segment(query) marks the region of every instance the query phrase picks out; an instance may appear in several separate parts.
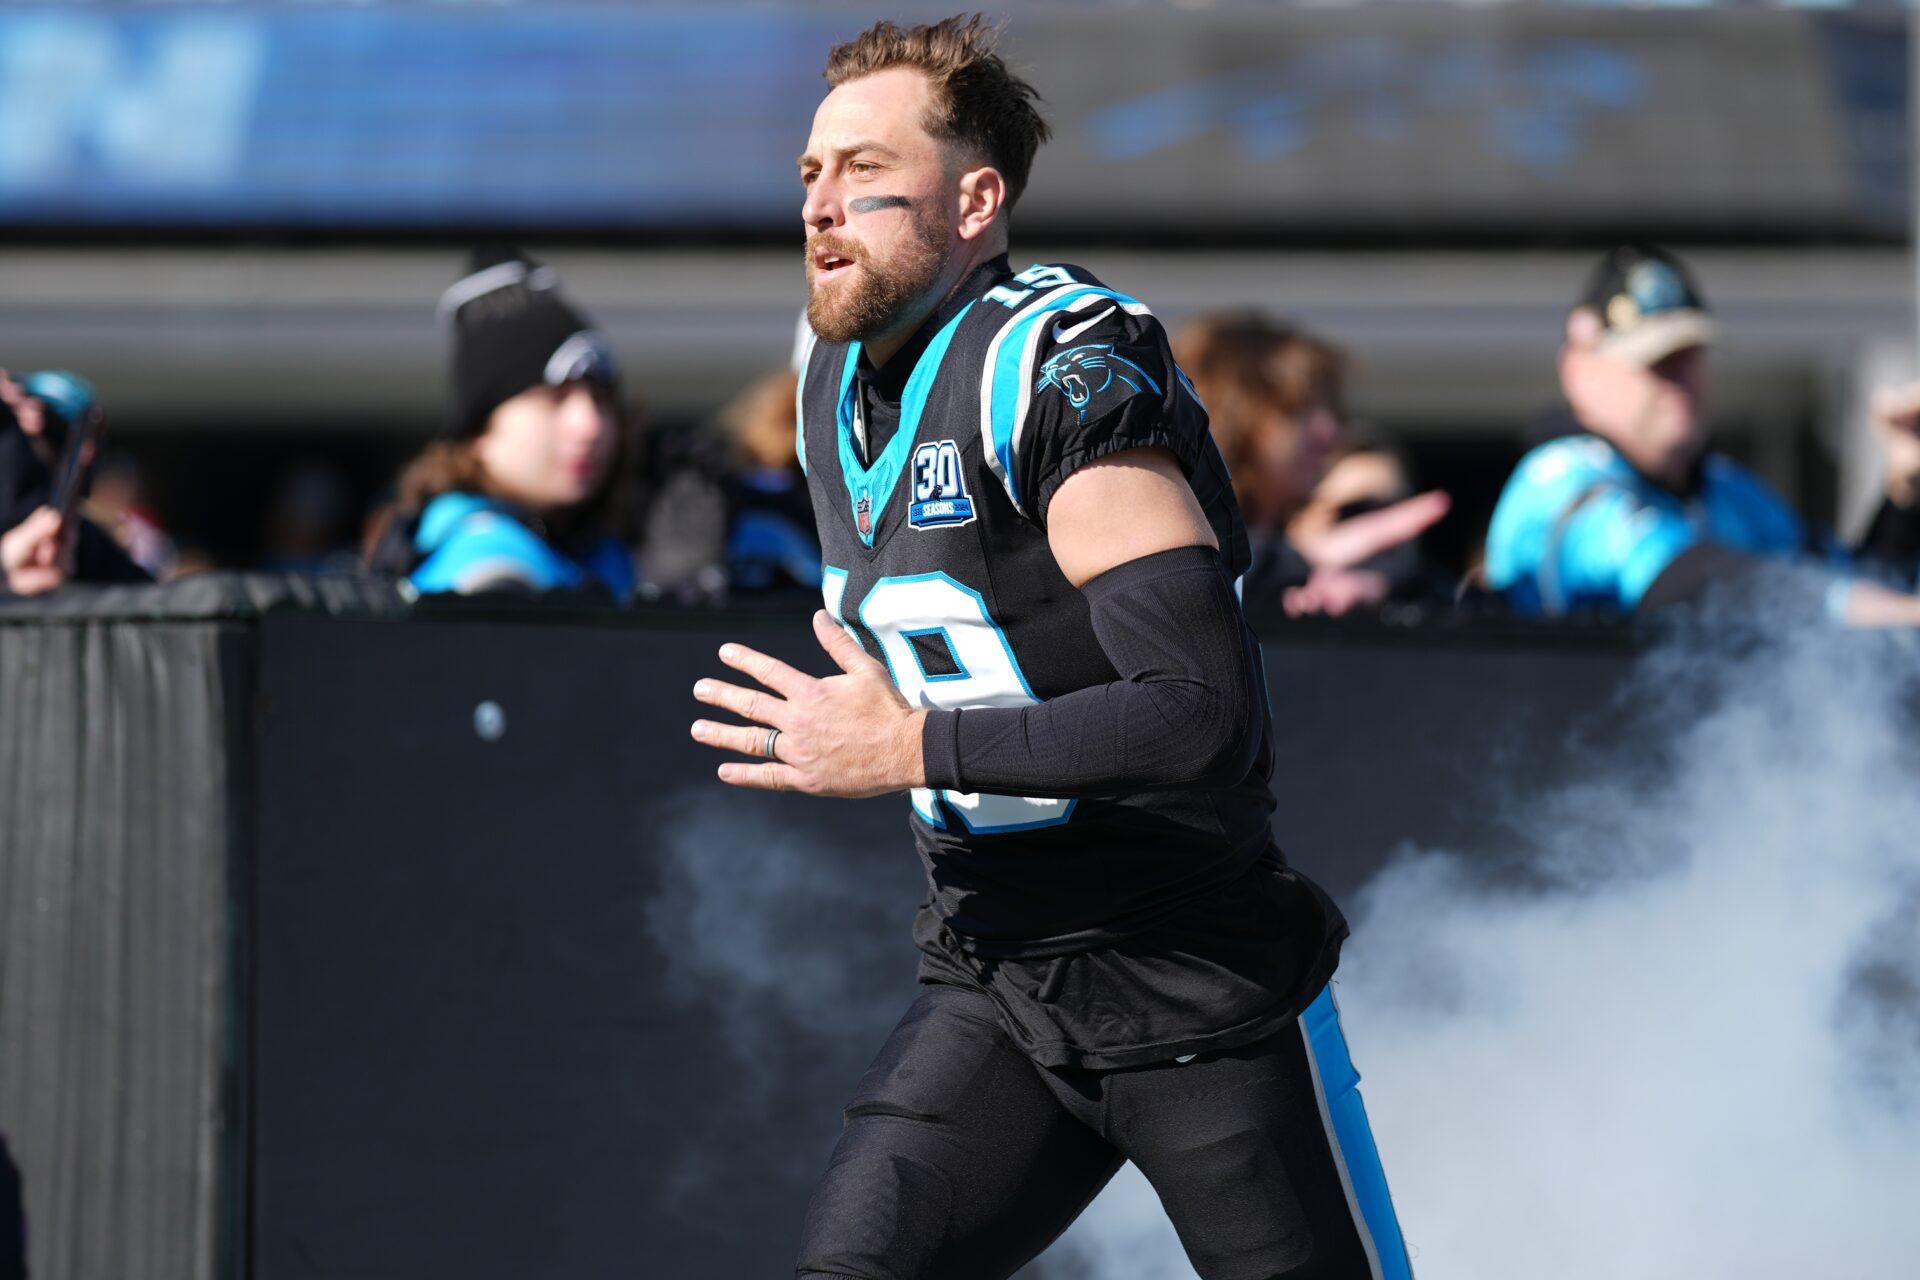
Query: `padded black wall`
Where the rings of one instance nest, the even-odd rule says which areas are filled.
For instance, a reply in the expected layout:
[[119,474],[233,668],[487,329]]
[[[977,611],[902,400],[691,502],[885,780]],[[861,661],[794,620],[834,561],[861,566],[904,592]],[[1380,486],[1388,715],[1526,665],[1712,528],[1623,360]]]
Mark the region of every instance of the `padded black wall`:
[[[726,791],[713,777],[714,755],[687,742],[691,686],[724,638],[748,639],[816,671],[823,662],[799,625],[717,621],[665,631],[505,623],[356,623],[295,617],[269,619],[263,635],[255,1261],[261,1280],[323,1275],[587,1278],[633,1273],[719,1278],[786,1273],[809,1186],[829,1152],[843,1101],[912,989],[907,925],[921,888],[901,801],[829,802]],[[1280,733],[1281,836],[1297,860],[1337,892],[1354,888],[1405,839],[1478,847],[1489,762],[1546,758],[1528,744],[1604,698],[1626,664],[1620,652],[1344,641],[1334,633],[1297,632],[1267,650]],[[476,708],[497,705],[505,731],[492,742],[476,731]]]
[[[723,639],[742,639],[822,671],[804,619],[420,606],[248,581],[156,607],[137,593],[0,616],[0,1130],[21,1173],[36,1276],[201,1280],[205,1277],[539,1277],[783,1275],[808,1193],[832,1143],[841,1104],[913,988],[908,921],[922,889],[900,799],[849,803],[732,792],[713,779],[714,756],[688,741],[692,686]],[[1500,852],[1492,800],[1545,778],[1571,725],[1608,701],[1632,659],[1621,638],[1284,626],[1265,628],[1278,735],[1279,836],[1293,858],[1337,893],[1349,893],[1407,841]]]
[[[677,982],[666,943],[680,922],[649,916],[665,889],[663,840],[701,812],[740,819],[696,851],[723,877],[763,876],[754,833],[806,826],[834,871],[884,888],[898,915],[836,911],[830,898],[765,904],[795,955],[827,954],[841,932],[884,938],[888,962],[875,979],[907,996],[914,962],[904,928],[919,877],[896,804],[832,805],[722,794],[708,758],[686,738],[696,675],[710,671],[721,632],[559,626],[358,623],[272,618],[264,628],[254,1249],[257,1276],[599,1277],[620,1274],[759,1276],[787,1267],[806,1188],[837,1128],[838,1093],[857,1077],[871,1044],[810,1039],[769,1049],[814,1061],[743,1062],[716,1004]],[[497,705],[505,730],[491,742],[475,730],[476,707]],[[796,659],[796,626],[762,638]]]
[[248,838],[250,779],[244,750],[248,629],[235,623],[77,619],[36,623],[0,620],[0,1132],[21,1177],[0,1176],[0,1256],[9,1249],[16,1186],[29,1224],[30,1274],[62,1280],[202,1280],[220,1267],[230,1214],[220,1178],[232,1094],[229,874]]

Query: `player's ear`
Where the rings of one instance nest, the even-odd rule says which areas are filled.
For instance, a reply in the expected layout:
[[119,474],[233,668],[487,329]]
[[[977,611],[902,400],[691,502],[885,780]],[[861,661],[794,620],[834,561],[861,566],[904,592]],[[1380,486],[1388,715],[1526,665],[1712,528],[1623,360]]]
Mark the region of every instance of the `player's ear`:
[[959,179],[957,233],[962,240],[973,240],[985,235],[1000,223],[1007,195],[1005,179],[998,170],[990,166],[981,166],[964,171]]

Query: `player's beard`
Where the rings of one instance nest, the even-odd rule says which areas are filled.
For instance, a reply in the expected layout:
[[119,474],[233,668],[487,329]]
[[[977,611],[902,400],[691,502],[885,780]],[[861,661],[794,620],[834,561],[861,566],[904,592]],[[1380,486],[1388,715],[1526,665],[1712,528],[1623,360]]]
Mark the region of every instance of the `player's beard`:
[[[812,238],[805,245],[809,295],[806,319],[819,337],[833,343],[865,340],[897,330],[924,301],[948,266],[950,251],[947,227],[935,216],[914,209],[907,241],[884,257],[827,232]],[[815,284],[815,253],[824,249],[852,261],[858,276],[825,289]]]

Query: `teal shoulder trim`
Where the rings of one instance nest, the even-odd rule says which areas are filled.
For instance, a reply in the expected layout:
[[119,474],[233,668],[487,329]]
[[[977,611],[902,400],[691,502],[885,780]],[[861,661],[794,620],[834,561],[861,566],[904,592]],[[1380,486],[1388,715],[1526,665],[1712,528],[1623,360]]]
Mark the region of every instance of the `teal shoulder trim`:
[[[1042,272],[1052,271],[1068,281],[1025,302],[1006,320],[989,344],[981,381],[981,431],[983,455],[1018,511],[1028,514],[1019,491],[1017,460],[1021,448],[1024,425],[1034,388],[1034,371],[1038,355],[1049,336],[1063,340],[1114,306],[1132,315],[1152,315],[1148,307],[1134,298],[1100,286],[1072,282],[1059,268],[1033,267],[1015,278],[1025,283],[1039,279]],[[1074,323],[1047,324],[1047,317],[1063,312],[1074,317]]]

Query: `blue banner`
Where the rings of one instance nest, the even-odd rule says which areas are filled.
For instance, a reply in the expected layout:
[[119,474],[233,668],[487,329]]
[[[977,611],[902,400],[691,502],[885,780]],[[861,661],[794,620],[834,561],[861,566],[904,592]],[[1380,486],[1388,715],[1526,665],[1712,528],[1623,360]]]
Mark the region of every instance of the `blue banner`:
[[[1019,211],[1027,230],[1058,234],[1494,236],[1515,234],[1902,237],[1906,202],[1906,25],[1900,15],[1763,11],[1662,13],[1524,7],[1440,8],[1382,23],[1379,12],[1228,5],[1196,12],[1118,4],[1031,6],[1009,25],[1005,53],[1040,88],[1054,132]],[[795,174],[831,45],[858,32],[870,12],[719,1],[697,7],[572,3],[553,4],[13,4],[0,14],[0,228],[507,229],[795,236],[801,195]]]
[[0,221],[22,222],[471,224],[763,226],[778,209],[797,224],[800,192],[794,173],[835,23],[782,10],[594,8],[146,8],[61,6],[0,13]]

